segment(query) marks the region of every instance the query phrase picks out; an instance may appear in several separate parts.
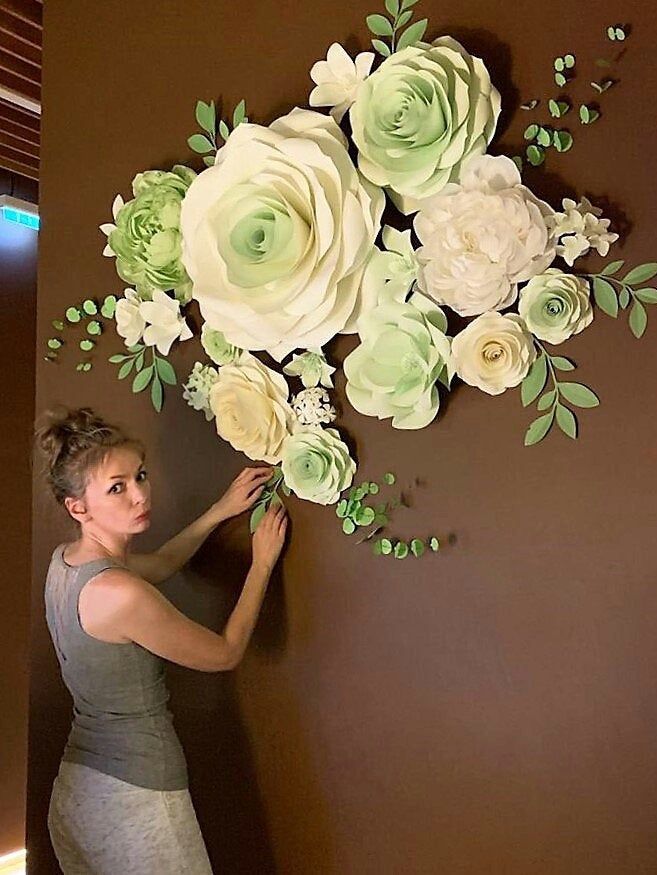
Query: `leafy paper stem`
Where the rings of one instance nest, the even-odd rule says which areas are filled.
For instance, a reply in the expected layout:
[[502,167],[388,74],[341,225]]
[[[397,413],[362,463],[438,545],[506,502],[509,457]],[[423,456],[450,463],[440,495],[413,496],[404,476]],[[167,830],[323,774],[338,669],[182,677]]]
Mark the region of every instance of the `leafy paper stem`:
[[[130,355],[117,354],[110,357],[108,362],[121,364],[117,375],[119,379],[124,379],[132,372],[133,367],[136,372],[132,384],[133,393],[141,392],[150,384],[151,388],[150,395],[154,409],[159,413],[163,404],[163,383],[176,386],[177,380],[174,368],[168,360],[157,355],[155,347],[147,347],[143,344],[139,343],[128,348]],[[146,366],[145,357],[149,348],[151,352],[151,363]]]
[[[374,49],[385,58],[390,56],[394,52],[413,45],[422,39],[427,27],[428,19],[423,19],[414,23],[407,27],[413,15],[412,8],[418,0],[384,0],[384,4],[389,17],[381,14],[372,14],[367,16],[366,21],[369,30],[376,38],[371,40]],[[384,41],[381,37],[386,38],[389,42]]]
[[286,496],[290,496],[290,489],[283,481],[283,474],[280,466],[275,466],[273,471],[251,513],[250,520],[250,529],[251,533],[255,532],[262,519],[269,508],[273,504],[281,504],[282,502],[278,492],[279,488]]
[[613,318],[617,318],[619,307],[624,310],[632,303],[628,323],[633,334],[638,340],[644,333],[647,326],[647,312],[644,304],[657,304],[657,288],[640,286],[657,276],[657,263],[643,263],[629,270],[621,280],[616,275],[624,265],[624,259],[608,263],[599,273],[579,275],[592,280],[594,299],[600,309]]
[[[209,103],[199,100],[196,105],[195,113],[196,119],[204,134],[198,133],[194,134],[188,138],[188,145],[194,151],[204,156],[204,163],[208,166],[212,166],[215,161],[215,156],[218,149],[217,142],[217,121],[215,104],[213,100]],[[233,130],[243,122],[248,122],[245,112],[245,101],[243,98],[235,108],[232,118],[232,126]],[[226,120],[220,119],[218,126],[218,135],[225,143],[230,135],[230,129]]]
[[[576,367],[573,362],[563,356],[550,356],[540,341],[535,339],[539,354],[521,385],[521,398],[523,406],[527,406],[538,398],[537,411],[546,411],[531,423],[526,432],[524,440],[525,447],[540,442],[547,434],[556,420],[558,426],[568,436],[575,439],[578,433],[577,420],[573,412],[563,401],[580,408],[591,408],[599,405],[599,399],[593,391],[582,384],[574,382],[560,382],[557,376],[557,371],[572,371]],[[552,387],[542,394],[549,379]]]

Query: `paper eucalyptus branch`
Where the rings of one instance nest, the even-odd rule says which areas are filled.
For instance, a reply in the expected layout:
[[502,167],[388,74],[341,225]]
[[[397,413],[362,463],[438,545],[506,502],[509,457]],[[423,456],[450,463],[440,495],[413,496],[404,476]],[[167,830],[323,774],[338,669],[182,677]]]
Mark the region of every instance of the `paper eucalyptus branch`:
[[619,307],[624,310],[632,303],[628,323],[633,334],[637,339],[641,338],[647,328],[647,312],[643,304],[657,304],[657,289],[650,287],[636,288],[657,276],[657,263],[644,263],[629,270],[621,280],[615,276],[625,264],[624,259],[608,263],[599,273],[578,274],[592,280],[594,298],[597,305],[602,311],[613,318],[617,318]]
[[[366,21],[369,30],[376,38],[371,40],[372,45],[377,52],[385,58],[397,51],[412,45],[422,39],[428,24],[428,19],[423,19],[416,22],[407,27],[413,15],[412,7],[419,0],[385,0],[385,7],[390,17],[380,14],[372,14],[367,16]],[[379,37],[386,37],[389,41],[390,45]],[[405,26],[407,28],[399,35]]]
[[[163,383],[176,386],[177,380],[174,368],[168,360],[157,355],[154,346],[147,347],[143,344],[139,343],[128,348],[130,355],[116,354],[111,356],[107,361],[121,365],[118,372],[118,379],[125,379],[131,372],[134,366],[136,373],[133,380],[132,387],[133,393],[142,392],[150,383],[151,389],[150,395],[152,404],[157,413],[161,411],[163,402]],[[151,364],[145,366],[145,356],[149,349],[151,353]]]
[[[225,143],[230,135],[230,129],[226,120],[220,119],[217,133],[217,122],[215,102],[213,100],[209,103],[199,100],[196,105],[195,113],[196,119],[204,134],[196,133],[188,138],[188,144],[191,149],[199,154],[204,155],[204,163],[208,166],[213,166],[218,148],[217,141],[217,134]],[[248,122],[246,115],[245,101],[243,98],[235,108],[232,118],[232,126],[233,130],[243,122]]]
[[251,513],[250,520],[250,532],[254,533],[265,514],[271,505],[280,504],[282,503],[279,493],[279,488],[284,495],[289,497],[291,493],[290,488],[283,482],[283,473],[280,466],[275,466],[273,471]]

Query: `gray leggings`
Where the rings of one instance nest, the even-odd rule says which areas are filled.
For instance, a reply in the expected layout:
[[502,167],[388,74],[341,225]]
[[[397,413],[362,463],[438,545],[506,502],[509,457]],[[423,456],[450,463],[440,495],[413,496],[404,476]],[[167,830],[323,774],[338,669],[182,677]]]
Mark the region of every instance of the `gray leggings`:
[[213,875],[190,795],[188,790],[157,790],[139,787],[81,764],[62,761],[53,785],[48,814],[48,827],[54,850],[64,875],[117,875],[122,872],[134,875]]

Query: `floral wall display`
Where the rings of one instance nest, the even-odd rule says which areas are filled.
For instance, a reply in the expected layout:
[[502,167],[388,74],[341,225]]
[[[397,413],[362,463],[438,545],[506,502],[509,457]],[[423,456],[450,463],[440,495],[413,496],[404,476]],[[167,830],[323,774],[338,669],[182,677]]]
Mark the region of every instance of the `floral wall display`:
[[[647,328],[647,306],[657,302],[657,262],[630,266],[617,258],[584,273],[576,264],[586,254],[604,259],[619,238],[600,208],[583,196],[551,206],[522,182],[525,165],[538,166],[577,146],[577,128],[601,123],[603,94],[618,83],[617,69],[630,28],[612,23],[600,37],[602,58],[596,59],[591,101],[576,106],[566,91],[581,66],[573,52],[553,59],[554,91],[546,100],[530,99],[519,107],[528,117],[523,155],[493,154],[502,98],[483,60],[448,35],[435,36],[426,19],[414,20],[416,0],[385,0],[385,10],[366,17],[372,50],[351,57],[337,41],[311,68],[308,107],[294,107],[267,125],[248,120],[245,99],[238,102],[230,118],[219,118],[214,101],[196,103],[197,130],[187,143],[205,165],[197,171],[182,164],[136,173],[130,196],[115,195],[111,222],[101,222],[106,257],[113,258],[124,289],[103,299],[77,302],[51,324],[58,330],[88,320],[80,351],[90,354],[102,332],[115,329],[125,348],[108,359],[136,394],[148,392],[154,410],[161,411],[167,391],[182,384],[183,399],[239,452],[275,466],[272,481],[252,516],[252,527],[279,493],[334,507],[346,534],[368,525],[375,553],[402,558],[438,548],[435,535],[396,544],[379,536],[394,503],[366,503],[395,478],[389,472],[381,482],[354,483],[356,463],[342,433],[332,387],[336,365],[328,361],[323,349],[338,334],[355,334],[358,343],[343,361],[346,401],[360,414],[386,421],[380,427],[404,430],[441,427],[441,400],[457,380],[491,396],[517,389],[521,405],[537,407],[524,435],[525,446],[537,445],[553,430],[575,440],[580,429],[575,412],[601,403],[596,391],[571,378],[576,365],[565,352],[568,340],[588,328],[600,313],[613,318],[628,310],[630,331],[639,339]],[[185,315],[194,300],[202,316],[198,360],[182,382],[174,369],[177,345],[196,338]],[[56,361],[64,339],[50,337],[46,358]],[[387,201],[394,209],[394,220],[382,221]],[[92,367],[88,356],[75,366],[84,374]],[[450,329],[454,315],[462,328]]]

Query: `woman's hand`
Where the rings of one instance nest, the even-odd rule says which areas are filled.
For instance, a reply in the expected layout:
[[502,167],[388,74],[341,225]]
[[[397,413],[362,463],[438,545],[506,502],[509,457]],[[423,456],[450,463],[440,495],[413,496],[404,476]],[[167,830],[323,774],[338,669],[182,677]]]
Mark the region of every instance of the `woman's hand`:
[[253,536],[252,544],[253,560],[254,565],[266,566],[270,571],[278,559],[284,543],[287,525],[287,516],[285,508],[282,504],[272,504],[267,511],[260,522]]
[[233,517],[249,509],[261,494],[266,483],[270,479],[273,469],[269,466],[262,467],[247,467],[238,475],[221,498],[213,505],[212,512],[221,521]]

